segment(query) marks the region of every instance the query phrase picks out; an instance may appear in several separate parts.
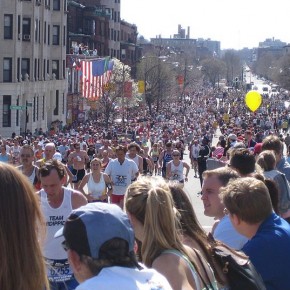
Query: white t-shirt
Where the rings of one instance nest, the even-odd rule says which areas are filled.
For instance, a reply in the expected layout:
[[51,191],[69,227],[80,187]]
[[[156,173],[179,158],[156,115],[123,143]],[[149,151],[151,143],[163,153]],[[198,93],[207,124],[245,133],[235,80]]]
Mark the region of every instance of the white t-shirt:
[[135,162],[126,158],[125,159],[124,161],[121,165],[118,159],[112,159],[107,166],[105,170],[105,173],[109,175],[111,178],[113,182],[113,194],[118,195],[124,195],[128,186],[131,184],[131,180],[135,179],[136,172],[137,174],[139,170]]
[[133,290],[172,290],[172,289],[165,277],[160,274],[154,269],[148,269],[141,265],[145,268],[141,270],[134,268],[121,267],[115,266],[102,269],[98,275],[91,278],[85,281],[78,286],[75,290],[97,290],[95,289],[104,290],[120,289]]
[[220,221],[216,227],[213,233],[213,237],[217,240],[221,241],[222,242],[233,249],[240,250],[248,240],[248,238],[247,238],[236,231],[236,230],[233,226],[228,215],[225,215]]

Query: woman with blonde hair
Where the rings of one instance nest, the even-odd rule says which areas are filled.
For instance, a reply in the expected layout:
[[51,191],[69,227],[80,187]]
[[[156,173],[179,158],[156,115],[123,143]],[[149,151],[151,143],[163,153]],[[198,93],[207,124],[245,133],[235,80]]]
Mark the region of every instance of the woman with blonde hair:
[[44,259],[42,255],[40,242],[39,239],[44,237],[45,226],[37,197],[32,186],[24,175],[14,167],[6,164],[0,163],[0,255],[0,289],[34,290],[49,289],[46,273]]
[[174,203],[171,196],[169,186],[163,179],[154,177],[142,177],[128,187],[125,198],[125,207],[134,229],[136,238],[142,243],[141,250],[142,262],[148,267],[154,268],[166,277],[173,289],[203,289],[209,285],[213,285],[211,289],[217,289],[216,282],[211,268],[199,253],[182,244],[180,233],[180,229],[174,208]]
[[181,187],[174,183],[169,183],[170,191],[176,208],[178,212],[178,217],[181,227],[182,240],[184,244],[201,252],[212,268],[215,276],[220,287],[225,287],[228,283],[227,279],[222,270],[220,266],[214,257],[213,247],[219,245],[220,243],[208,237],[206,233],[200,224],[197,218],[194,210],[189,198],[186,193]]

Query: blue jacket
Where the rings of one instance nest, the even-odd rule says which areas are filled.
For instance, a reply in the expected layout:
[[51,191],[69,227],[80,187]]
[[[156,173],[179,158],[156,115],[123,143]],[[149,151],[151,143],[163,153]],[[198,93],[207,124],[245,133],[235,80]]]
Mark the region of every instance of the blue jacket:
[[256,269],[261,275],[268,290],[285,290],[290,289],[290,225],[283,219],[278,216],[273,212],[260,226],[255,236],[245,244],[242,249],[250,258]]

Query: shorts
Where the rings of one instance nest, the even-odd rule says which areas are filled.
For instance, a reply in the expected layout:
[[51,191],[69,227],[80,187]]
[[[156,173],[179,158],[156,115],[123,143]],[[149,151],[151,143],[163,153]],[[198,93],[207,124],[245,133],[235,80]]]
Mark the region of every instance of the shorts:
[[124,195],[121,195],[111,194],[111,198],[110,200],[112,204],[119,204],[123,199],[124,201]]
[[62,282],[50,282],[50,290],[72,290],[76,288],[79,285],[76,279],[74,278],[68,281]]
[[77,176],[76,180],[73,180],[72,183],[77,183],[82,180],[85,175],[85,171],[86,170],[82,169],[77,170],[73,168],[72,171],[71,171],[74,176]]

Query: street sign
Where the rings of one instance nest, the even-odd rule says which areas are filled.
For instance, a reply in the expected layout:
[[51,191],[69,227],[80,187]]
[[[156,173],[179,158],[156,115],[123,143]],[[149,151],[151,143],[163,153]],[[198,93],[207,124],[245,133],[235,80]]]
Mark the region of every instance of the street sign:
[[26,108],[26,106],[22,106],[12,105],[11,104],[10,109],[19,110],[25,110]]
[[32,107],[32,102],[28,102],[26,103],[27,107]]

